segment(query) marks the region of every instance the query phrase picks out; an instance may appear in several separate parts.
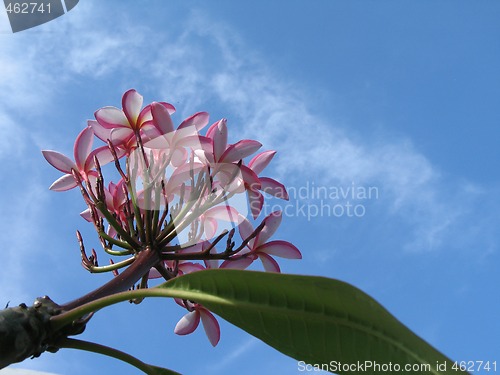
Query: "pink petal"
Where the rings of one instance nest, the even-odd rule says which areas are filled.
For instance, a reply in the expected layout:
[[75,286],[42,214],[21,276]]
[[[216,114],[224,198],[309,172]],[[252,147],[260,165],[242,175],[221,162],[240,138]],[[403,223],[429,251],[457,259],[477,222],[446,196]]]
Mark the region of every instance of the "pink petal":
[[87,157],[90,153],[92,149],[93,142],[93,138],[94,134],[92,128],[87,127],[79,134],[75,142],[74,147],[74,155],[76,164],[80,170],[84,170],[84,168]]
[[252,215],[252,216],[255,220],[259,215],[262,209],[264,201],[264,198],[262,194],[258,191],[250,189],[247,190],[248,195],[250,208]]
[[195,114],[186,119],[179,125],[178,129],[182,129],[188,127],[194,126],[195,127],[197,131],[199,131],[205,127],[208,123],[209,119],[209,114],[206,112],[199,112]]
[[191,170],[194,175],[200,173],[204,169],[205,169],[203,165],[199,163],[193,163],[193,165],[188,164],[184,164],[181,166],[176,168],[172,173],[167,183],[167,191],[172,191],[176,188],[179,188],[184,182],[188,186],[191,179]]
[[122,178],[117,185],[112,181],[110,181],[108,185],[108,189],[111,195],[115,195],[117,191],[118,187],[118,184],[121,184],[123,180]]
[[[116,184],[116,188],[112,193],[113,201],[113,205],[116,209],[117,208],[121,206],[121,204],[125,203],[126,199],[125,193],[123,189],[125,185],[125,181],[123,179],[119,179],[121,180]],[[111,188],[110,186],[110,190],[111,192]]]
[[186,129],[179,131],[178,129],[175,133],[174,142],[177,147],[188,147],[194,150],[207,150],[212,151],[212,142],[210,138],[198,135],[199,134],[191,132],[189,133],[187,132],[188,128],[184,128]]
[[264,253],[259,253],[258,256],[261,261],[266,272],[273,272],[280,273],[280,268],[277,262],[270,256]]
[[250,189],[255,190],[260,190],[261,188],[261,183],[259,178],[255,172],[251,169],[245,165],[241,165],[241,173],[245,183]]
[[227,123],[226,119],[221,119],[217,124],[213,131],[213,151],[215,160],[220,160],[221,155],[223,154],[226,149],[227,145]]
[[151,105],[151,109],[154,123],[158,130],[163,134],[169,133],[174,131],[174,125],[171,118],[167,108],[160,103],[154,102]]
[[236,162],[243,159],[257,151],[262,145],[260,142],[252,140],[242,140],[234,144],[229,146],[221,156],[220,161],[225,162]]
[[207,240],[208,240],[212,239],[215,235],[217,230],[218,224],[216,219],[209,217],[207,217],[203,222],[204,228],[204,232]]
[[257,237],[257,246],[264,244],[276,231],[280,224],[282,219],[282,211],[275,211],[267,216],[264,220],[265,224],[262,230]]
[[223,220],[229,222],[234,222],[236,223],[240,221],[240,216],[238,211],[234,207],[225,205],[217,205],[219,206],[212,207],[205,211],[204,216],[208,218],[213,218],[217,220]]
[[208,269],[215,269],[219,268],[219,260],[215,259],[209,259],[205,260],[204,261],[205,267]]
[[[149,104],[142,109],[138,117],[137,122],[137,126],[142,127],[142,123],[143,124],[146,122],[152,121],[153,119],[151,107],[151,105]],[[166,103],[160,103],[163,104],[168,104]],[[170,115],[172,112],[169,111]]]
[[111,143],[114,145],[122,145],[127,143],[130,139],[130,138],[134,136],[134,131],[130,128],[125,128],[121,127],[123,128],[116,128],[111,131],[110,136]]
[[156,149],[168,149],[172,147],[174,133],[172,132],[161,135],[158,134],[156,127],[152,128],[148,126],[143,128],[146,133],[148,140],[144,145],[149,148]]
[[215,164],[215,162],[212,151],[208,152],[207,152],[203,150],[194,150],[194,153],[197,159],[198,160],[205,165],[210,166]]
[[155,268],[151,268],[148,275],[148,279],[157,279],[162,277],[162,276]]
[[219,121],[213,123],[208,129],[206,133],[206,137],[211,138],[213,140],[215,132],[218,126]]
[[[101,167],[115,160],[108,146],[102,146],[92,151],[87,158],[87,162],[85,166],[85,171],[89,171],[91,169],[95,167],[94,158],[96,156],[98,160]],[[125,155],[125,151],[122,149],[115,149],[118,159],[119,159]]]
[[[242,240],[245,240],[253,233],[254,229],[251,223],[245,218],[244,217],[238,227],[240,235]],[[254,239],[253,239],[249,241],[248,245],[250,249],[253,249],[254,245]]]
[[183,273],[181,274],[186,274],[203,270],[205,269],[201,264],[190,262],[186,262],[179,264],[179,270]]
[[110,225],[108,225],[107,232],[108,236],[113,237],[111,238],[116,238],[117,234],[117,232],[115,228]]
[[[186,304],[185,304],[184,300],[183,300],[179,298],[174,298],[174,301],[180,306],[184,308],[186,308]],[[171,266],[172,261],[166,261],[165,264],[167,267]]]
[[96,121],[94,120],[88,120],[87,123],[89,127],[91,127],[96,137],[107,143],[107,140],[110,139],[110,135],[111,129],[106,128],[104,127]]
[[172,165],[177,168],[184,164],[188,157],[188,153],[186,149],[182,148],[176,148],[173,152],[171,160]]
[[[155,268],[153,268],[155,267],[151,268],[148,275],[148,279],[157,279],[162,277],[162,276],[159,271]],[[177,304],[184,308],[186,307],[184,304],[182,299],[178,299],[176,298],[174,299]],[[166,262],[168,261],[165,261],[163,262],[164,266],[169,267],[169,264]]]
[[72,174],[65,174],[54,182],[49,188],[50,190],[57,191],[64,191],[69,190],[77,186],[77,183],[74,178]]
[[84,178],[87,188],[91,188],[94,193],[96,190],[97,182],[97,178],[98,176],[96,171],[89,171],[88,173],[82,176]]
[[285,200],[289,200],[289,198],[288,194],[284,185],[273,179],[266,177],[261,177],[260,180],[261,186],[261,190],[275,197],[280,198]]
[[143,143],[146,147],[147,142],[161,136],[162,135],[160,131],[156,126],[152,120],[150,121],[143,122],[140,128],[140,134],[142,138]]
[[204,308],[199,308],[202,323],[206,334],[211,344],[215,347],[218,343],[220,339],[220,327],[216,319],[209,311]]
[[131,89],[124,93],[122,100],[122,104],[123,112],[128,120],[129,124],[134,127],[137,123],[138,117],[140,113],[143,102],[143,98],[135,89]]
[[251,160],[248,164],[249,168],[251,168],[257,175],[261,173],[267,166],[269,164],[276,153],[276,151],[267,151],[260,153],[253,158]]
[[255,251],[260,252],[258,253],[263,253],[289,259],[302,259],[302,256],[299,250],[292,244],[286,241],[278,240],[274,240],[276,241],[271,241],[258,247]]
[[191,312],[190,312],[185,315],[179,320],[174,329],[174,333],[180,335],[184,335],[192,333],[198,327],[200,320],[200,313],[196,310]]
[[219,268],[222,269],[238,269],[243,270],[247,268],[251,265],[254,260],[252,256],[249,256],[235,260],[227,260],[223,262]]
[[60,171],[66,173],[71,174],[71,170],[73,169],[77,170],[78,169],[75,163],[70,159],[66,156],[58,152],[50,150],[43,150],[42,153],[46,160],[54,167]]
[[[211,138],[203,136],[198,135],[198,141],[202,151],[209,153],[211,153],[213,149],[213,141]],[[195,150],[197,149],[192,148]]]
[[175,107],[171,104],[166,102],[158,102],[161,104],[167,109],[170,115],[172,115],[176,111]]
[[123,111],[115,107],[103,107],[94,113],[96,119],[100,125],[108,129],[111,129],[119,127],[126,127],[131,128],[128,121]]
[[245,187],[242,175],[241,174],[241,170],[236,164],[230,163],[219,163],[213,166],[214,172],[212,172],[212,175],[214,183],[218,187],[229,193],[242,193],[245,191]]
[[91,211],[88,207],[87,209],[81,212],[80,215],[82,218],[89,222],[90,222],[94,221],[92,219]]

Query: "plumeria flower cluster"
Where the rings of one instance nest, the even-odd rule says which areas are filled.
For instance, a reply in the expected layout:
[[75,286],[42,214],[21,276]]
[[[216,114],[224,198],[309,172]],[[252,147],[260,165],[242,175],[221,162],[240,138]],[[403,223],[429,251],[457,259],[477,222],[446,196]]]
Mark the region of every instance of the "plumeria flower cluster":
[[[197,112],[175,126],[171,117],[175,110],[174,106],[165,102],[156,102],[143,106],[143,98],[136,90],[130,89],[122,96],[122,108],[105,107],[95,111],[95,120],[89,120],[86,128],[77,136],[74,146],[74,160],[56,151],[47,150],[41,151],[47,161],[64,174],[51,185],[50,190],[63,191],[79,187],[87,207],[80,215],[95,226],[103,250],[111,257],[109,265],[99,265],[97,251],[86,252],[81,235],[77,232],[84,267],[91,272],[112,272],[126,288],[145,288],[152,279],[171,279],[180,275],[209,268],[227,268],[246,269],[256,260],[260,260],[266,272],[281,272],[275,257],[301,259],[301,252],[289,242],[277,240],[269,241],[283,219],[280,210],[269,214],[255,228],[250,221],[258,218],[262,212],[265,193],[284,199],[288,199],[285,187],[276,180],[260,175],[275,156],[275,151],[258,152],[262,145],[258,141],[245,139],[233,144],[228,143],[227,121],[222,119],[209,126],[209,115],[205,112]],[[182,335],[192,333],[201,321],[212,345],[216,346],[220,337],[219,325],[211,312],[195,301],[176,300],[177,304],[189,311],[175,326],[175,333]],[[104,179],[104,168],[108,168],[115,181]],[[93,148],[95,138],[103,142],[101,146]],[[236,241],[236,232],[241,238]]]

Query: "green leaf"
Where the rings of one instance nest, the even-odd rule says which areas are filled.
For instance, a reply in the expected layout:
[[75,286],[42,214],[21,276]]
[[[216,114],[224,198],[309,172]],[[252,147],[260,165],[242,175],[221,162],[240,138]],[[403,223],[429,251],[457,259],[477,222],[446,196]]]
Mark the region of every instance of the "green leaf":
[[[239,327],[285,354],[305,363],[321,365],[324,369],[341,374],[361,373],[366,374],[412,373],[419,374],[467,374],[467,372],[451,369],[454,363],[412,332],[372,298],[358,289],[341,281],[320,277],[291,275],[223,269],[197,272],[173,279],[161,286],[168,294],[198,302],[229,322]],[[341,365],[371,364],[372,368],[356,368],[353,372]],[[413,366],[421,366],[417,372],[404,367]],[[393,367],[376,368],[376,364]]]
[[[229,322],[241,328],[285,354],[305,363],[317,365],[323,369],[340,374],[447,374],[469,374],[455,368],[454,363],[408,329],[372,298],[358,289],[341,281],[320,277],[291,275],[246,271],[218,269],[200,271],[173,279],[155,288],[137,290],[119,293],[93,301],[51,318],[52,328],[57,329],[90,312],[130,299],[152,297],[174,297],[191,300],[200,303]],[[416,369],[405,366],[427,366]],[[343,365],[354,366],[346,369]]]

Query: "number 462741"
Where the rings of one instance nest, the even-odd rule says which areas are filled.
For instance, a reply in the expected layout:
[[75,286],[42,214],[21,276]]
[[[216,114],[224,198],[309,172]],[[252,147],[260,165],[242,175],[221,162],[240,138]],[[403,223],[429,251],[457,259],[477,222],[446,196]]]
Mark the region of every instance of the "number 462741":
[[474,361],[455,361],[453,365],[452,370],[457,371],[478,372],[483,371],[490,372],[488,371],[497,372],[497,361],[481,361],[478,360]]
[[49,3],[29,2],[24,2],[20,3],[16,2],[9,2],[6,6],[7,13],[22,14],[26,14],[43,13],[48,12],[46,13],[51,13],[51,5],[49,1]]

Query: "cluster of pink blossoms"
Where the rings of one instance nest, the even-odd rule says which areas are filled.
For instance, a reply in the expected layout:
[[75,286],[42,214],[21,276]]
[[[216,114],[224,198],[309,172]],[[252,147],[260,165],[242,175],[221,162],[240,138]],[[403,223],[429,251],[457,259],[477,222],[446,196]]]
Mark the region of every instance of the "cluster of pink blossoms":
[[[51,185],[50,190],[63,191],[79,187],[88,208],[80,214],[88,221],[93,223],[104,251],[113,257],[109,265],[99,266],[95,249],[88,257],[78,232],[83,266],[91,272],[112,272],[116,276],[124,269],[123,278],[132,282],[125,287],[146,288],[149,280],[159,278],[170,279],[180,275],[209,268],[227,268],[246,269],[258,258],[267,272],[281,272],[275,257],[301,259],[301,252],[289,242],[277,240],[268,241],[280,224],[282,216],[280,210],[269,214],[254,228],[247,216],[257,219],[261,213],[264,202],[263,192],[284,199],[288,199],[285,187],[274,179],[260,175],[275,155],[275,151],[266,151],[256,154],[249,162],[244,161],[263,146],[255,140],[242,140],[233,144],[229,144],[226,119],[214,122],[202,136],[201,131],[208,125],[209,115],[205,112],[198,112],[186,119],[176,128],[171,118],[176,109],[169,103],[155,102],[143,107],[143,97],[132,89],[123,94],[122,108],[104,107],[95,112],[95,120],[89,120],[88,125],[77,137],[74,146],[74,161],[57,151],[43,150],[43,155],[49,163],[64,174]],[[182,335],[193,332],[201,320],[211,344],[216,346],[220,337],[220,330],[216,319],[207,309],[194,301],[175,300],[189,312],[176,324],[175,332]],[[105,184],[103,166],[109,163],[115,164],[111,172],[119,180]],[[106,144],[93,149],[94,136]],[[233,239],[237,230],[241,238],[238,247]],[[118,262],[117,257],[126,258]]]

